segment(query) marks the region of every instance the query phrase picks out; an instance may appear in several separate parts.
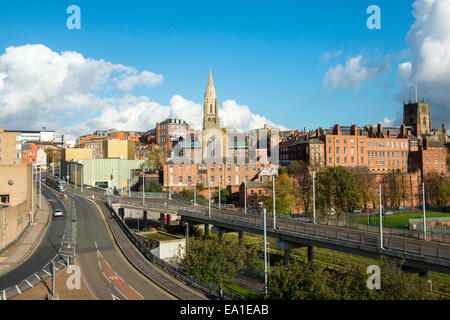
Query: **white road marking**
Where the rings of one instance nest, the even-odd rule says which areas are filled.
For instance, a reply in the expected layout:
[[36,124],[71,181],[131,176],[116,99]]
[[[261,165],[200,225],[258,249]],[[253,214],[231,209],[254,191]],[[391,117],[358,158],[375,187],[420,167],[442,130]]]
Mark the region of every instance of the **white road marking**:
[[143,299],[145,298],[136,290],[130,285],[127,286],[132,289],[134,291]]
[[128,296],[127,298],[117,287],[114,287],[124,298],[128,300]]
[[34,274],[39,281],[42,281],[40,277],[35,273],[36,274]]
[[115,300],[121,300],[121,299],[112,294],[111,295],[114,301]]
[[22,293],[19,289],[17,285],[15,286],[20,296]]
[[33,288],[33,285],[27,280],[25,280],[26,283],[32,288]]
[[110,284],[111,282],[111,281],[106,275],[104,272],[102,272],[104,276],[107,280]]
[[6,297],[5,290],[3,290],[2,294],[3,300],[7,300]]
[[98,249],[97,243],[98,242],[94,241],[96,249],[97,248]]

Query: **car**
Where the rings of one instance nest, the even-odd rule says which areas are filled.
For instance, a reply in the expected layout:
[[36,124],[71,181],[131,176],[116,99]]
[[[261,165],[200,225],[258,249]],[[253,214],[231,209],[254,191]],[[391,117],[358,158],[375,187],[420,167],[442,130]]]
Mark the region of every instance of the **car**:
[[363,212],[359,209],[355,209],[354,211],[353,209],[353,213],[359,213]]
[[53,216],[55,217],[64,216],[64,212],[63,209],[55,209],[54,213],[53,211]]
[[391,215],[394,213],[391,211],[385,211],[384,214],[387,215]]
[[371,212],[374,210],[371,208],[364,208],[364,210],[362,211],[367,212]]
[[407,208],[403,206],[399,206],[398,209],[400,210],[404,210]]

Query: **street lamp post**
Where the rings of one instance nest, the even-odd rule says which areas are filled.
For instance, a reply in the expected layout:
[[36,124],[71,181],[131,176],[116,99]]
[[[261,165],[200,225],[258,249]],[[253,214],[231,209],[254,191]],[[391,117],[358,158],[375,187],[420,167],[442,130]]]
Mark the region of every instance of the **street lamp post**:
[[275,175],[272,176],[273,186],[273,217],[274,229],[276,229],[276,214],[275,197]]
[[426,227],[426,219],[425,202],[425,191],[424,182],[422,182],[422,189],[423,213],[423,226],[424,238],[425,242],[427,240]]
[[142,173],[143,182],[142,187],[142,194],[143,206],[145,203],[145,173]]
[[380,226],[380,248],[383,249],[383,233],[382,216],[382,211],[381,194],[381,184],[379,184],[379,204]]
[[313,223],[316,223],[316,212],[315,208],[316,210],[315,201],[315,171],[312,171],[312,177],[313,193]]
[[194,175],[194,205],[195,205],[197,204],[196,199],[196,175]]
[[247,183],[248,182],[244,181],[244,213],[247,214]]
[[266,208],[263,208],[263,212],[264,232],[264,271],[265,291],[265,295],[266,297],[268,293],[268,289],[267,264],[267,240],[266,242],[267,237],[266,228],[267,230],[266,219],[267,212]]
[[210,188],[211,182],[209,178],[209,175],[208,177],[208,193],[209,207],[208,212],[209,210],[209,218],[211,218],[211,195]]
[[218,189],[219,197],[219,211],[221,208],[221,192],[220,188],[221,190],[221,185],[219,181],[219,191]]

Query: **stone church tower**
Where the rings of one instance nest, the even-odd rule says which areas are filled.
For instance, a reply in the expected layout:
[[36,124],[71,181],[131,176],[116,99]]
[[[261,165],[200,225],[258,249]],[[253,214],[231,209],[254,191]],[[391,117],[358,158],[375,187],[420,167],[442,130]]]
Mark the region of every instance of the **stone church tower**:
[[422,101],[413,102],[409,101],[410,102],[404,104],[403,121],[404,126],[410,126],[414,129],[417,136],[419,136],[426,133],[431,132],[430,106],[429,101],[425,102],[424,98]]
[[205,95],[204,102],[203,130],[212,129],[214,128],[219,129],[220,127],[219,113],[218,102],[211,71],[210,70],[209,78]]
[[227,156],[228,144],[226,131],[220,127],[219,112],[218,102],[211,71],[210,71],[204,102],[203,129],[199,137],[202,144],[202,159],[215,159],[218,161],[222,158]]

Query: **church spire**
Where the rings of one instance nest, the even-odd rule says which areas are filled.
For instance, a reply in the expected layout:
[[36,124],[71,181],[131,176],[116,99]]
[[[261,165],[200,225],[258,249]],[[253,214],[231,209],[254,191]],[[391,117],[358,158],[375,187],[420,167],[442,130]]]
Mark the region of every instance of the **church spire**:
[[203,130],[211,128],[220,128],[220,124],[218,112],[218,103],[213,80],[212,75],[212,71],[210,70],[208,82],[207,87],[205,94],[204,107]]

